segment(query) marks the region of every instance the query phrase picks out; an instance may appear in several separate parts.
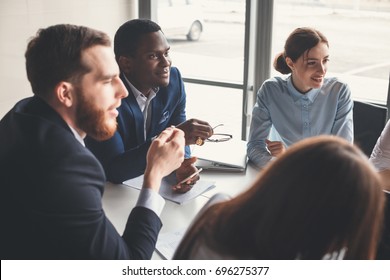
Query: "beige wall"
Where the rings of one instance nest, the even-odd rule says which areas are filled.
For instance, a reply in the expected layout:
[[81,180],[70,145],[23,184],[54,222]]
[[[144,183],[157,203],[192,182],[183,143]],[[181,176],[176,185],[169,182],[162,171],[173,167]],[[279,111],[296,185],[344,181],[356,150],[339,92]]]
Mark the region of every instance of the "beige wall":
[[27,0],[0,0],[0,83],[1,87],[0,96],[0,119],[4,116],[9,109],[19,100],[24,97],[32,95],[31,89],[26,76],[24,61],[24,54],[29,37],[34,35],[39,28],[43,28],[53,24],[68,23],[89,26],[103,31],[109,34],[113,39],[116,29],[125,21],[137,17],[137,12],[138,8],[136,0]]

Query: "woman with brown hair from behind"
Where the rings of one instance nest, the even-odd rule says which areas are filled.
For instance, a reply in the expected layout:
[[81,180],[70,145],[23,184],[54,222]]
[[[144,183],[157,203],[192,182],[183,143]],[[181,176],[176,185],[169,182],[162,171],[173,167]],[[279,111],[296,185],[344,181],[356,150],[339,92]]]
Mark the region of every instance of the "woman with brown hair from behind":
[[375,259],[376,250],[381,231],[385,199],[379,183],[378,175],[360,150],[348,142],[336,136],[319,136],[306,139],[295,144],[282,155],[263,170],[250,189],[230,200],[213,204],[202,212],[188,230],[174,255],[174,259],[342,259]]

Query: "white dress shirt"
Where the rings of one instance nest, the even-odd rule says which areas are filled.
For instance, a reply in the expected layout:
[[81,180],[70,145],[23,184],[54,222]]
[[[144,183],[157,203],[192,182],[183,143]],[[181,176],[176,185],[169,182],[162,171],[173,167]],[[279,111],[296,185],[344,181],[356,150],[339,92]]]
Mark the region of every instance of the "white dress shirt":
[[390,170],[390,120],[389,120],[377,141],[375,146],[370,157],[370,160],[374,165],[378,171],[382,171],[388,169]]
[[156,95],[159,90],[159,87],[155,88],[150,91],[148,96],[146,96],[131,84],[131,82],[124,76],[125,80],[128,84],[135,98],[144,117],[144,139],[146,139],[147,131],[149,129],[152,116],[151,115],[152,113],[150,104],[152,100]]

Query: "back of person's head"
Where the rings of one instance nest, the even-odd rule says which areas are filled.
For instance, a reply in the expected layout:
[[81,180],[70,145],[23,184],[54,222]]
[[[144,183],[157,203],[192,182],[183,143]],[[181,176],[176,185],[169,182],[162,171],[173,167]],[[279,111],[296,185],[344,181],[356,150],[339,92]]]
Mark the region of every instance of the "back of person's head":
[[191,253],[190,244],[200,236],[209,248],[228,258],[247,259],[320,259],[329,254],[346,251],[345,259],[374,259],[383,217],[384,198],[378,175],[360,150],[343,139],[332,136],[320,136],[304,140],[292,146],[280,157],[263,170],[250,189],[230,201],[214,205],[205,212],[194,226],[176,255],[177,258],[189,258]]
[[115,35],[114,40],[114,51],[117,62],[120,56],[134,56],[136,52],[139,42],[143,35],[153,32],[157,32],[161,30],[161,27],[156,23],[150,20],[146,19],[134,19],[126,22],[120,26]]
[[294,62],[305,53],[307,53],[311,48],[315,47],[318,43],[322,42],[329,46],[327,38],[319,31],[313,28],[308,27],[296,28],[290,35],[285,42],[284,51],[276,56],[274,62],[274,68],[282,74],[286,74],[291,73],[291,70],[286,63],[285,57],[288,57]]
[[83,64],[81,58],[82,52],[87,49],[96,45],[111,46],[110,38],[105,33],[86,27],[67,24],[59,24],[43,29],[38,30],[37,34],[29,41],[25,55],[27,75],[32,87],[32,91],[43,98],[48,98],[55,86],[61,81],[67,81],[77,83],[82,77],[86,73],[90,71],[89,67]]

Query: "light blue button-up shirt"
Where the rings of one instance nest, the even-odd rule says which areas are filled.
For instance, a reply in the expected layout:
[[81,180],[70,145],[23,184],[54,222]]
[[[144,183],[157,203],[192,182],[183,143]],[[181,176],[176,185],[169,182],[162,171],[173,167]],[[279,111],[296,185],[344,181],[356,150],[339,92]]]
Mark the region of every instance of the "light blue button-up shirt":
[[317,89],[312,89],[308,92],[303,94],[296,90],[291,81],[291,75],[282,77],[276,77],[269,79],[263,83],[257,94],[257,99],[253,110],[247,149],[248,158],[259,167],[264,167],[272,158],[266,147],[265,139],[281,141],[287,147],[300,140],[309,137],[319,135],[337,135],[353,143],[353,103],[348,85],[340,81],[336,78],[325,78],[323,86]]

